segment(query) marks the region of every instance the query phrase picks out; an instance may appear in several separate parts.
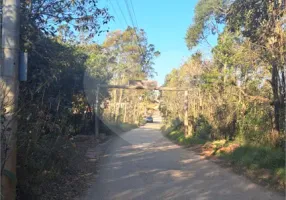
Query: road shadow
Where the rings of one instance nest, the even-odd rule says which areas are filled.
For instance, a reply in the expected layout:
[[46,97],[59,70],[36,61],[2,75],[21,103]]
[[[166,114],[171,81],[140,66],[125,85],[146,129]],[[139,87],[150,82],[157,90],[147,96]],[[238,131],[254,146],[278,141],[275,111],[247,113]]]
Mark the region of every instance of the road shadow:
[[[162,137],[154,142],[152,139],[147,137],[147,140],[138,139],[139,142],[131,143],[121,138],[117,138],[106,152],[102,161],[99,167],[99,175],[95,183],[94,183],[85,199],[96,199],[105,200],[122,199],[126,200],[131,199],[164,199],[168,200],[175,199],[248,199],[259,200],[268,199],[279,200],[285,199],[278,194],[266,191],[259,186],[240,176],[233,174],[229,170],[221,168],[217,165],[190,151],[181,148],[177,145]],[[136,135],[160,134],[159,130],[153,127],[154,124],[131,131],[127,136],[136,138]]]

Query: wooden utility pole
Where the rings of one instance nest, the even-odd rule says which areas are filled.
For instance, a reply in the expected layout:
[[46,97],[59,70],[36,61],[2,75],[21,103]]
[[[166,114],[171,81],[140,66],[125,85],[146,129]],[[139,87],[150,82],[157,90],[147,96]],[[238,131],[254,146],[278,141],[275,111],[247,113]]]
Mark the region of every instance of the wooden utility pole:
[[116,124],[118,124],[120,119],[120,113],[122,104],[123,90],[124,89],[120,89],[119,92],[119,100],[117,108],[115,115],[116,115]]
[[[16,139],[17,123],[15,113],[17,109],[18,97],[18,72],[19,50],[19,20],[20,0],[3,0],[2,29],[2,41],[3,63],[1,63],[1,78],[0,80],[2,97],[4,98],[4,105],[7,114],[6,117],[6,122],[4,123],[5,131],[0,134],[5,134],[7,144],[9,148],[6,155],[6,161],[4,167],[3,174],[1,174],[2,191],[1,194],[4,200],[10,200],[15,199],[16,195]],[[2,157],[0,161],[3,161]]]
[[188,135],[188,90],[185,90],[184,97],[184,129],[185,137],[189,136]]
[[113,117],[114,123],[116,121],[116,117],[117,105],[117,91],[115,88],[114,93],[114,99],[113,103],[114,101],[113,106],[114,110],[113,111]]
[[127,103],[124,103],[124,113],[123,122],[126,123],[127,109]]

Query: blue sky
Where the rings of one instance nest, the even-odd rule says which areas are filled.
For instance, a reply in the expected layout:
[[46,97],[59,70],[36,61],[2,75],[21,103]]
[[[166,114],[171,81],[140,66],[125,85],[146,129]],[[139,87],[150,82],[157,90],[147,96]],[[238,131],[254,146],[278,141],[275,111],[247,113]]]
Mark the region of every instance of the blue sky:
[[[161,53],[160,57],[156,59],[154,67],[159,76],[153,77],[160,85],[164,83],[165,76],[174,68],[178,68],[183,61],[192,54],[195,50],[192,51],[188,50],[184,39],[187,29],[192,22],[195,6],[198,1],[199,0],[132,0],[133,5],[136,17],[138,23],[138,27],[144,29],[147,34],[148,42],[155,45],[156,49],[160,51]],[[110,31],[119,29],[124,30],[127,26],[125,20],[126,20],[129,26],[132,26],[131,20],[124,0],[101,0],[100,4],[109,8],[110,14],[115,17],[114,21],[111,21],[108,25]],[[198,47],[206,56],[210,56],[210,47],[206,44],[202,44]],[[212,46],[216,44],[216,37],[212,36],[208,38],[208,39]],[[104,40],[105,34],[103,34],[96,40],[100,43]],[[131,7],[131,0],[126,0],[129,4]],[[126,18],[124,20],[123,14]],[[135,19],[134,15],[131,16]],[[122,12],[121,14],[120,8]]]

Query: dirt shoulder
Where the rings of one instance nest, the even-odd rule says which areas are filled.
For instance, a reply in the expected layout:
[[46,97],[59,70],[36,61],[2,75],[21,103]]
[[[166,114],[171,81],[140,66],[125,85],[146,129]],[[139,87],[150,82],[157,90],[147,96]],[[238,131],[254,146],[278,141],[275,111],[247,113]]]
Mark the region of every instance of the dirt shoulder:
[[271,190],[285,195],[285,182],[281,181],[281,177],[275,176],[271,170],[261,168],[259,169],[256,168],[254,169],[235,163],[221,156],[220,152],[226,152],[230,153],[240,146],[237,144],[232,144],[227,147],[221,146],[223,147],[218,147],[210,143],[200,144],[185,144],[184,142],[180,142],[173,138],[170,138],[167,133],[163,133],[164,136],[175,143],[183,147],[188,150],[195,152],[206,159],[210,160],[215,163],[224,168],[230,169],[235,173],[244,176],[253,182]]
[[78,135],[80,136],[75,137],[74,142],[75,150],[75,154],[71,164],[72,168],[68,169],[64,174],[59,175],[56,179],[51,182],[47,180],[47,183],[42,185],[44,192],[40,195],[40,199],[49,199],[49,200],[53,199],[57,200],[58,199],[72,199],[77,196],[82,194],[88,187],[88,183],[93,179],[97,172],[97,165],[99,160],[99,156],[97,157],[91,158],[87,155],[90,153],[90,150],[101,146],[100,144],[113,137],[109,136],[102,140],[95,140],[93,136]]

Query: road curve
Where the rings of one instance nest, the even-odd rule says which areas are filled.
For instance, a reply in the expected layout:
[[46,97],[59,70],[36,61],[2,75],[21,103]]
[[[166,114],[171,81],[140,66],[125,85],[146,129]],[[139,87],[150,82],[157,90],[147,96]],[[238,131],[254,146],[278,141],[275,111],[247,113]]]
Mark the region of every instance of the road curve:
[[143,127],[125,133],[119,137],[115,137],[110,143],[100,163],[98,176],[95,181],[82,199],[87,200],[169,200],[177,199],[187,200],[191,199],[200,200],[207,200],[211,199],[218,200],[232,199],[237,200],[284,200],[283,196],[267,190],[251,182],[245,178],[235,174],[228,170],[220,167],[214,163],[204,159],[193,152],[184,149],[174,144],[162,136],[158,123],[153,124],[148,124]]

